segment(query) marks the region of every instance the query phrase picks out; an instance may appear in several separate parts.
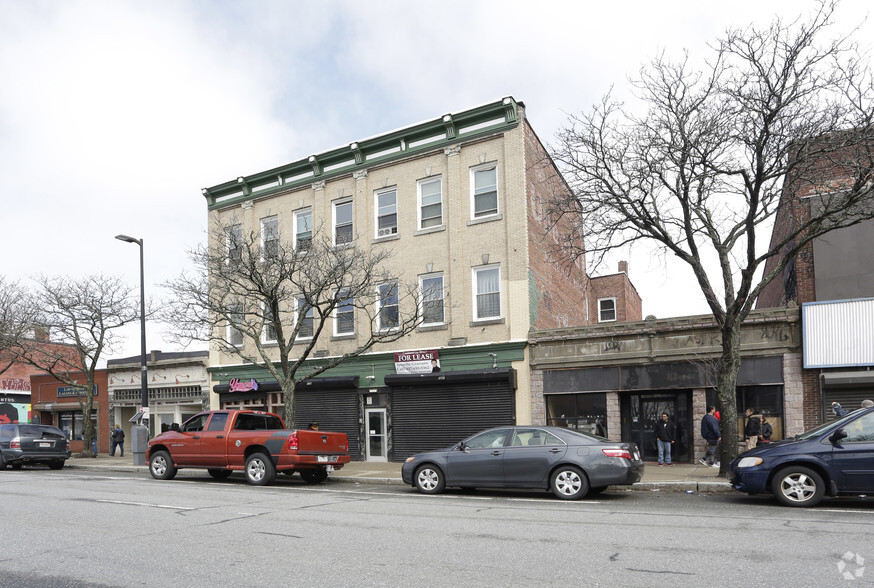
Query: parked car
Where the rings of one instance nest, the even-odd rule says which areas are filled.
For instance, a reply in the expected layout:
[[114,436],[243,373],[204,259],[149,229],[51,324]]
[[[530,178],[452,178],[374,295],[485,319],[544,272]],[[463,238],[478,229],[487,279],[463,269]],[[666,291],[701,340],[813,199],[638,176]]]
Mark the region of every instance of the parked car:
[[750,450],[738,456],[729,466],[729,476],[732,486],[737,490],[751,494],[772,493],[780,503],[788,506],[807,507],[816,505],[826,496],[853,495],[874,493],[874,408],[856,410],[843,418],[822,425],[795,437]]
[[637,446],[633,443],[613,442],[603,438],[560,427],[508,426],[483,431],[451,447],[411,456],[402,467],[402,480],[426,494],[438,494],[447,486],[467,488],[525,488],[551,490],[557,498],[570,500],[599,493],[611,485],[629,485],[641,480],[644,468]]
[[61,430],[54,426],[38,424],[2,424],[0,428],[0,470],[5,469],[9,464],[14,469],[20,469],[24,464],[37,463],[47,464],[51,469],[61,469],[71,454],[67,437]]

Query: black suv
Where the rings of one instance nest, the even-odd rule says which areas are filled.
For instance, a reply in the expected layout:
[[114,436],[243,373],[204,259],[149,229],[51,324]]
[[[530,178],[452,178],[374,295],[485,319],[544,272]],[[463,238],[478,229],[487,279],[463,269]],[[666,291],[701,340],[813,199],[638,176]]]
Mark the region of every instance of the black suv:
[[26,463],[45,463],[52,469],[61,469],[71,454],[67,437],[61,430],[54,426],[37,424],[2,424],[0,428],[0,470],[5,469],[7,465],[11,465],[14,469],[19,469]]
[[735,490],[753,494],[771,492],[782,504],[790,506],[812,506],[820,502],[824,496],[874,494],[874,407],[857,410],[833,422],[829,422],[795,437],[754,449],[741,454],[729,466],[729,477]]

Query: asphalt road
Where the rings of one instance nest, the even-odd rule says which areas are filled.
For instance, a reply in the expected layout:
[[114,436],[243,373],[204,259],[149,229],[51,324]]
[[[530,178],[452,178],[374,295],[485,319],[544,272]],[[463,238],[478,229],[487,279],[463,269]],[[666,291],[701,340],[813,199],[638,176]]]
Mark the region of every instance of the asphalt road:
[[538,492],[449,492],[440,496],[423,496],[404,486],[330,482],[316,487],[282,475],[273,487],[251,487],[240,478],[217,482],[198,472],[180,472],[175,481],[160,482],[140,474],[26,469],[0,473],[0,586],[169,586],[180,587],[308,585],[353,586],[732,586],[861,586],[874,584],[874,498],[830,500],[812,511],[780,507],[771,498],[729,494],[608,493],[596,498],[568,503]]

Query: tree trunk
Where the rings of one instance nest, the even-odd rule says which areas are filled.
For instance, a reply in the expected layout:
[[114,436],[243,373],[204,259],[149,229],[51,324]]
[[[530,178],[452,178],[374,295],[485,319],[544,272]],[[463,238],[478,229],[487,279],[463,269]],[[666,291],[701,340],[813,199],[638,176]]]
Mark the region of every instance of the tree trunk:
[[740,363],[740,323],[735,323],[737,327],[732,327],[722,332],[722,355],[718,365],[717,382],[717,394],[720,413],[720,429],[722,441],[721,447],[720,470],[719,475],[725,477],[729,463],[738,455],[738,439],[736,392],[737,375]]

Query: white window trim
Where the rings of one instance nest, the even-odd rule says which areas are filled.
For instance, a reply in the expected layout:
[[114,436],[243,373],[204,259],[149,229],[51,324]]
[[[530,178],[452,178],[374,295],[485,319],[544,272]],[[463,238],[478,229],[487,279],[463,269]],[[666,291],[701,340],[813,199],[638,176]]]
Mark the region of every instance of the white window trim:
[[[443,187],[442,176],[432,176],[427,178],[422,179],[417,181],[417,224],[418,230],[436,229],[445,225],[445,209],[443,195]],[[422,195],[422,185],[432,183],[436,181],[440,184],[441,223],[430,227],[423,227],[422,208],[423,210]]]
[[[295,325],[298,325],[298,322],[301,318],[300,308],[302,303],[306,303],[304,299],[299,297],[295,297],[294,314]],[[313,335],[307,336],[301,336],[299,329],[295,341],[308,341],[312,340],[315,334],[315,309],[310,307],[310,312],[312,313],[313,331]],[[305,315],[303,318],[307,318]]]
[[[273,339],[268,338],[268,333],[271,326],[266,320],[262,329],[261,338],[261,342],[265,344],[276,344],[278,341],[275,336],[275,333]],[[266,304],[262,303],[262,311],[266,318],[268,311],[266,307]]]
[[[354,217],[355,213],[353,201],[350,197],[345,199],[337,200],[332,203],[332,242],[334,246],[345,246],[351,244],[354,239],[354,224],[355,226]],[[352,236],[349,242],[337,243],[337,207],[347,204],[352,204]]]
[[238,243],[242,256],[242,224],[236,223],[229,226],[225,230],[225,264],[230,266],[231,260],[231,248],[233,237],[232,233],[238,230],[240,243]]
[[[420,326],[433,326],[446,324],[446,291],[445,280],[443,272],[435,272],[428,274],[420,275],[418,282],[420,297],[420,315],[423,321]],[[441,278],[442,288],[442,293],[441,300],[443,308],[443,320],[439,322],[425,322],[424,304],[425,302],[425,290],[423,282],[428,279],[438,278],[437,277]]]
[[[472,268],[472,297],[473,305],[472,312],[474,321],[486,321],[499,320],[503,318],[504,305],[503,300],[502,273],[500,264],[489,264],[491,265],[480,266]],[[500,310],[498,315],[494,316],[482,317],[478,317],[478,297],[479,293],[477,288],[478,284],[478,272],[487,270],[494,269],[498,269],[498,284],[499,306]]]
[[[599,298],[597,302],[598,302],[598,323],[609,322],[616,322],[618,316],[617,299],[614,297],[608,297],[606,298]],[[614,318],[610,319],[602,319],[602,302],[607,301],[613,301],[613,312]]]
[[[499,216],[501,212],[500,207],[500,198],[498,165],[496,161],[475,166],[470,168],[470,174],[469,178],[470,188],[470,219],[473,221],[491,218]],[[480,216],[476,216],[475,179],[476,172],[489,170],[495,168],[495,187],[496,197],[495,212],[487,215]]]
[[298,219],[305,213],[309,213],[310,221],[310,243],[312,243],[313,233],[313,211],[312,207],[307,207],[294,211],[293,216],[293,247],[296,251],[299,247],[298,238],[299,233],[298,230]]
[[272,215],[261,219],[260,218],[261,256],[262,261],[266,259],[265,255],[267,240],[266,241],[265,221],[275,219],[276,223],[276,233],[275,240],[277,243],[277,250],[278,252],[279,234],[279,222],[278,215]]
[[382,312],[382,300],[381,287],[388,285],[393,285],[397,291],[398,300],[396,305],[398,309],[398,318],[400,316],[399,281],[395,280],[390,280],[377,285],[376,307],[377,332],[391,332],[399,329],[399,325],[392,327],[384,328],[381,320]]
[[[399,207],[398,188],[395,186],[381,189],[374,192],[374,204],[373,208],[374,216],[374,238],[385,238],[397,236],[399,233]],[[395,210],[394,208],[395,221],[394,232],[390,232],[386,234],[380,235],[379,222],[380,215],[379,212],[379,200],[381,195],[391,193],[395,193]]]
[[[348,332],[338,332],[339,321],[338,316],[342,302],[349,298],[342,298],[340,304],[334,308],[332,319],[333,319],[333,337],[349,337],[355,335],[355,312],[354,299],[352,306],[352,330]],[[338,297],[343,295],[344,293],[348,293],[348,291],[338,292]]]

